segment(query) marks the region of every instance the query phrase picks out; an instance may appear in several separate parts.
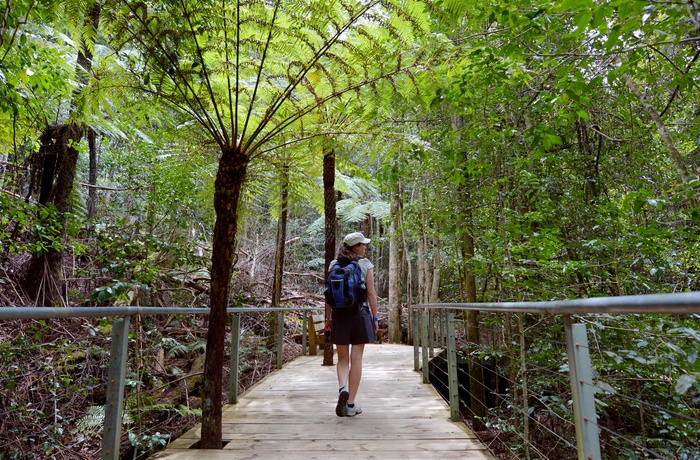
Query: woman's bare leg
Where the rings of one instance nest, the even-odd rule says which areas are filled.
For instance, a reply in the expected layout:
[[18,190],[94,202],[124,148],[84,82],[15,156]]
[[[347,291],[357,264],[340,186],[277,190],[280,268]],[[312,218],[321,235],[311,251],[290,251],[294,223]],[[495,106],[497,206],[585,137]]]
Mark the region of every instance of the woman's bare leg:
[[341,388],[348,385],[348,380],[350,372],[350,345],[336,345],[337,355],[338,360],[337,365],[337,376],[338,380],[339,388]]
[[[353,345],[350,354],[350,363],[348,385],[349,397],[348,404],[354,404],[355,397],[357,394],[361,380],[362,374],[362,365],[363,355],[365,344],[359,344],[357,345]],[[340,353],[338,364],[340,365]]]

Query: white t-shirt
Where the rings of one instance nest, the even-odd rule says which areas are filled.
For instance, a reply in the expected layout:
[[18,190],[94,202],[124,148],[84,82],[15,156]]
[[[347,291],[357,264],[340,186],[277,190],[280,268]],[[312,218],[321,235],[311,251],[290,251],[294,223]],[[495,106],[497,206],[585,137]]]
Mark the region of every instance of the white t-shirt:
[[[363,257],[358,260],[358,263],[361,269],[363,278],[366,282],[368,271],[374,267],[374,266],[369,259]],[[333,259],[329,265],[329,267],[333,267],[333,265],[337,263],[337,260]]]
[[[360,267],[362,273],[362,277],[366,282],[368,271],[374,267],[374,266],[369,259],[363,257],[357,260]],[[329,268],[334,266],[338,262],[334,258],[329,265]],[[369,300],[367,300],[362,304],[365,306],[369,306]]]

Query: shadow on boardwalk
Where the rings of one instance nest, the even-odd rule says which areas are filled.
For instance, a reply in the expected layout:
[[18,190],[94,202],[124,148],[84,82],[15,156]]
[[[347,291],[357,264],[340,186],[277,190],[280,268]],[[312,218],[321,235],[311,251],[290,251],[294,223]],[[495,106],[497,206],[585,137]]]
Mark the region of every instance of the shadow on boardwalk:
[[464,424],[450,422],[448,406],[430,385],[423,384],[421,374],[413,371],[413,347],[401,345],[366,345],[362,384],[356,402],[362,406],[364,413],[352,418],[340,418],[335,415],[338,385],[334,366],[322,366],[322,357],[300,357],[266,378],[240,397],[237,405],[225,407],[223,417],[223,438],[226,443],[224,450],[200,450],[191,448],[200,439],[199,425],[176,440],[165,450],[151,457],[158,460],[243,459],[306,460],[313,459],[445,459],[490,460],[494,458]]

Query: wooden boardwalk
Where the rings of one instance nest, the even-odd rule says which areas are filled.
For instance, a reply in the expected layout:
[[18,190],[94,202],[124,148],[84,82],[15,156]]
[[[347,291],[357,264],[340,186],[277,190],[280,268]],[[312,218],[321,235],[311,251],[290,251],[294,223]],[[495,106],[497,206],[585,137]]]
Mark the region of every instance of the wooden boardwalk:
[[189,448],[199,441],[200,429],[199,425],[171,443],[168,448],[152,457],[159,460],[244,459],[286,460],[333,459],[443,459],[494,460],[493,456],[464,424],[450,421],[448,406],[431,385],[423,384],[421,374],[413,370],[413,348],[409,346],[369,344],[365,350],[362,384],[356,402],[362,406],[363,413],[355,417],[336,417],[337,385],[335,366],[322,366],[322,357],[300,357],[269,376],[240,397],[238,404],[225,407],[223,417],[223,439],[228,442],[223,450],[202,450]]

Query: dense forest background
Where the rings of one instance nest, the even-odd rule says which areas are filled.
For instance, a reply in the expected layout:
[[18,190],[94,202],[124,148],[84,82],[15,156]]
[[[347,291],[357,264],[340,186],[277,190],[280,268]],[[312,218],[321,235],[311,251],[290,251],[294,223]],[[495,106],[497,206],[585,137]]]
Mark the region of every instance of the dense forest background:
[[[205,415],[203,435],[216,445],[216,415],[226,383],[223,342],[226,306],[321,305],[324,269],[344,233],[360,230],[370,237],[386,340],[401,341],[409,334],[406,305],[427,302],[535,301],[699,290],[700,68],[700,9],[694,1],[500,0],[249,1],[165,0],[5,0],[0,11],[0,306],[92,306],[117,305],[209,307],[212,318],[149,318],[137,323],[123,457],[143,458]],[[69,320],[0,323],[0,458],[94,458],[99,448],[99,405],[105,401],[97,382],[104,378],[109,321]],[[674,405],[688,420],[646,411],[641,432],[635,406],[616,408],[615,423],[644,445],[671,458],[700,459],[697,437],[700,385],[698,317],[581,317],[597,327],[600,339],[627,351],[599,356],[610,375],[607,385],[620,391],[633,381],[637,394],[668,401],[656,385],[661,379],[675,385]],[[541,345],[561,340],[553,319],[471,314],[464,320],[482,330],[463,347],[473,359],[497,359],[514,381],[522,381],[521,357],[557,362],[561,350]],[[263,315],[247,319],[243,387],[270,370],[273,352],[267,347],[275,321]],[[558,394],[547,378],[534,374],[529,381],[542,393]],[[612,446],[609,458],[643,458],[646,453]],[[293,320],[287,336],[286,360],[298,353]],[[673,338],[647,341],[630,337],[663,333]],[[517,445],[503,458],[523,458]],[[166,398],[154,398],[163,388],[174,389]],[[175,390],[185,381],[191,396]],[[523,425],[512,413],[512,431]],[[25,359],[39,352],[39,362]]]

